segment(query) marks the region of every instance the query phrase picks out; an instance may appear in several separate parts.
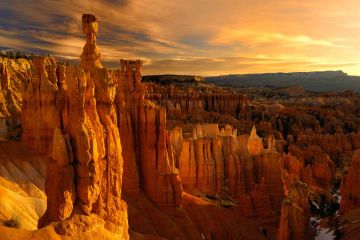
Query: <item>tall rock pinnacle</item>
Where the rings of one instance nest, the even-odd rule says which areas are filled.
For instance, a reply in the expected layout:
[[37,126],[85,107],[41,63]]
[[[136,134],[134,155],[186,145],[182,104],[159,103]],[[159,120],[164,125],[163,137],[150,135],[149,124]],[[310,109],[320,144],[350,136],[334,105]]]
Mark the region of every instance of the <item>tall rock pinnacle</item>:
[[83,32],[86,36],[86,43],[83,48],[83,51],[80,57],[81,61],[80,65],[82,69],[83,69],[89,72],[92,67],[97,67],[102,68],[102,65],[100,61],[101,55],[96,44],[96,35],[98,31],[98,24],[97,19],[94,15],[88,14],[83,14],[82,19],[82,26]]
[[[121,197],[123,165],[122,148],[119,131],[116,108],[114,101],[116,94],[114,72],[103,67],[100,62],[100,54],[96,45],[96,35],[98,28],[96,17],[85,13],[82,19],[83,31],[88,37],[81,56],[81,67],[46,61],[42,58],[34,60],[34,76],[31,83],[40,85],[38,92],[39,98],[33,98],[36,103],[24,105],[23,112],[30,116],[36,115],[35,106],[42,106],[43,100],[47,103],[45,111],[52,115],[40,114],[40,123],[50,123],[44,128],[30,129],[26,124],[24,131],[29,133],[40,132],[38,139],[45,138],[52,141],[48,145],[41,144],[35,145],[45,153],[50,151],[49,161],[47,171],[45,189],[47,197],[47,208],[45,214],[39,219],[38,226],[42,227],[55,222],[55,230],[58,234],[70,236],[74,239],[83,239],[79,235],[86,232],[90,232],[99,226],[109,232],[114,233],[121,239],[129,239],[128,231],[127,206]],[[32,86],[28,88],[30,99],[33,94]]]

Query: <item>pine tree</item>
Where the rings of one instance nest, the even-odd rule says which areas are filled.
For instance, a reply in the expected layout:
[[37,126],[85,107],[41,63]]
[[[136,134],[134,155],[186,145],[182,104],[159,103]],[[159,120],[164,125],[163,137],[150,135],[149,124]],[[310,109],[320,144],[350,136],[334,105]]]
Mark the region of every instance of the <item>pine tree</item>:
[[9,51],[9,57],[10,59],[14,59],[15,56],[13,51],[11,51],[13,50]]
[[15,55],[15,59],[19,59],[21,57],[21,53],[18,51],[16,51]]

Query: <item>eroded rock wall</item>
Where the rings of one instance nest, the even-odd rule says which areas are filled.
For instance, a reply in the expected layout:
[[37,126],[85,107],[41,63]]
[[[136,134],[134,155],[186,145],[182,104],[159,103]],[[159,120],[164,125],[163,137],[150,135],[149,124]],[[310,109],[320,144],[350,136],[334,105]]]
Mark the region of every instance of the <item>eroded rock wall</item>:
[[141,66],[141,61],[129,61],[121,60],[120,72],[119,73],[117,95],[116,103],[119,117],[119,126],[121,138],[126,139],[124,146],[124,157],[126,161],[124,165],[125,173],[124,191],[129,194],[139,193],[142,189],[158,206],[175,207],[181,205],[182,191],[178,170],[175,165],[175,160],[169,138],[170,136],[166,129],[166,110],[157,106],[148,100],[144,99],[146,89],[144,84],[140,82],[141,78],[140,68]]
[[[197,194],[200,192],[210,197],[214,197],[220,201],[225,198],[238,204],[245,214],[250,215],[254,214],[272,216],[272,209],[280,212],[281,202],[284,196],[284,191],[280,161],[282,155],[278,154],[273,146],[274,142],[269,143],[270,148],[263,149],[262,139],[257,136],[255,127],[252,133],[252,139],[247,135],[243,135],[237,136],[236,131],[232,131],[227,127],[221,130],[216,126],[217,132],[212,125],[205,125],[201,126],[196,126],[193,132],[193,137],[182,141],[181,153],[179,155],[179,170],[184,190],[190,193]],[[252,153],[253,148],[257,151]]]
[[199,111],[217,112],[221,114],[228,114],[237,118],[245,117],[248,114],[247,109],[249,101],[246,95],[229,91],[223,88],[219,88],[214,86],[209,86],[205,84],[200,86],[192,86],[191,84],[185,88],[180,86],[168,85],[163,85],[151,83],[146,83],[148,90],[146,98],[160,105],[165,107],[170,114],[181,115],[193,113]]
[[21,114],[22,96],[21,94],[25,84],[30,78],[30,68],[31,62],[28,60],[22,58],[14,60],[3,57],[0,57],[0,138],[8,140],[19,140],[22,133],[20,116]]

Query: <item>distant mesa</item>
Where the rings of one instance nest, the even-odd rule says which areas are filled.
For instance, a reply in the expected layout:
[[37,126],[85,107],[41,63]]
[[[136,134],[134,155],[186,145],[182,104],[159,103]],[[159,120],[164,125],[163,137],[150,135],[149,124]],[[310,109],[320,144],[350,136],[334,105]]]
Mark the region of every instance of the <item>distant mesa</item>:
[[240,88],[249,87],[263,87],[267,86],[280,87],[287,87],[296,85],[303,87],[306,91],[323,92],[335,91],[336,92],[350,90],[360,92],[360,76],[352,76],[348,75],[342,71],[317,71],[315,72],[303,72],[281,73],[246,74],[236,74],[206,77],[205,76],[205,81],[220,86]]

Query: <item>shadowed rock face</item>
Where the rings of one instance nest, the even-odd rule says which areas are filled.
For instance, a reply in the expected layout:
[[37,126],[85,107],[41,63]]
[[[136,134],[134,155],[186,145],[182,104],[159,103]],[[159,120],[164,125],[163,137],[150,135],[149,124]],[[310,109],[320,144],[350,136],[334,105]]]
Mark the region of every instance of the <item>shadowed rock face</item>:
[[310,211],[308,201],[308,194],[309,194],[307,185],[300,182],[294,182],[291,187],[289,192],[286,197],[283,201],[281,211],[281,216],[279,228],[279,233],[278,240],[297,239],[301,240],[304,239],[308,239],[310,236],[308,230],[308,224],[310,217]]
[[249,101],[246,95],[230,91],[229,89],[220,88],[204,83],[197,83],[196,85],[188,83],[181,83],[184,85],[165,85],[155,84],[151,82],[146,82],[147,90],[146,98],[166,108],[168,113],[178,117],[190,114],[197,114],[205,111],[208,112],[217,112],[223,114],[228,114],[236,118],[242,118],[246,117],[248,113],[247,109],[249,104]]
[[360,224],[359,220],[360,216],[360,190],[359,186],[360,178],[360,150],[356,150],[353,156],[350,168],[345,176],[342,181],[340,190],[341,194],[341,198],[339,216],[337,217],[337,221],[338,225],[337,234],[341,236],[341,239],[349,240],[354,239],[358,239],[360,231]]
[[123,155],[127,161],[124,164],[124,190],[127,194],[132,195],[138,193],[143,190],[152,201],[158,206],[171,207],[177,207],[181,204],[182,196],[182,189],[178,171],[175,165],[173,153],[169,140],[169,134],[166,129],[166,114],[165,109],[159,107],[149,101],[144,99],[146,88],[144,84],[140,82],[141,78],[140,68],[142,63],[139,61],[132,61],[120,60],[120,71],[118,77],[118,82],[116,103],[119,120],[119,129],[121,138],[127,140],[123,145],[124,150]]
[[342,182],[341,189],[342,200],[341,201],[341,213],[345,213],[360,207],[360,189],[358,185],[360,180],[360,150],[357,150],[354,155],[352,161],[350,169],[348,173],[344,178]]

